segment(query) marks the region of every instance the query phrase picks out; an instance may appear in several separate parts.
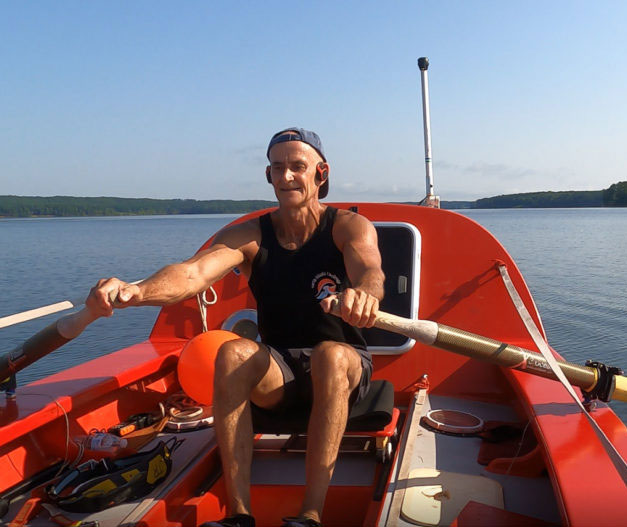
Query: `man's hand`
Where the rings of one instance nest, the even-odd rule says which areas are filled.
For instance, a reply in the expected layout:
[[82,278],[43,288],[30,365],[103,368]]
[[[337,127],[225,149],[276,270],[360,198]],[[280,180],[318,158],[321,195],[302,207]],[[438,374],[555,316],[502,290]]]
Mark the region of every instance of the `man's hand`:
[[92,288],[85,302],[85,305],[94,317],[110,317],[113,313],[114,308],[123,308],[136,305],[140,302],[142,297],[140,288],[136,285],[126,283],[116,278],[100,279],[94,288]]
[[356,289],[348,288],[339,295],[327,297],[320,302],[321,309],[327,313],[331,312],[333,304],[336,300],[339,302],[339,313],[342,319],[349,324],[360,328],[373,326],[379,309],[379,302],[378,298],[360,289]]

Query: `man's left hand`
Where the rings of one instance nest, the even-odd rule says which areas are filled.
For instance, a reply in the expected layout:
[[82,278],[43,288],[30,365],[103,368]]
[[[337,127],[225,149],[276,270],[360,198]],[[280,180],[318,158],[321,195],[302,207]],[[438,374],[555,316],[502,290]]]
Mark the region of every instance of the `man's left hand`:
[[347,288],[340,295],[327,297],[321,301],[320,305],[324,312],[329,313],[331,311],[334,301],[338,300],[341,318],[347,323],[360,328],[373,326],[379,309],[379,300],[374,296],[360,289]]

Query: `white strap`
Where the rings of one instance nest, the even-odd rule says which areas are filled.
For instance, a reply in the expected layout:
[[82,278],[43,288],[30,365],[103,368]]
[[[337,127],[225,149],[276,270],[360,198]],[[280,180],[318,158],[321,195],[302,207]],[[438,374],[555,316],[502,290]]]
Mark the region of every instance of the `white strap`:
[[540,352],[546,360],[554,374],[562,384],[585,416],[588,420],[625,484],[627,484],[627,464],[601,429],[596,422],[589,414],[584,407],[572,386],[566,378],[553,355],[545,339],[540,333],[526,307],[518,293],[508,273],[507,268],[504,264],[499,264],[499,271],[505,286],[517,310],[529,333]]

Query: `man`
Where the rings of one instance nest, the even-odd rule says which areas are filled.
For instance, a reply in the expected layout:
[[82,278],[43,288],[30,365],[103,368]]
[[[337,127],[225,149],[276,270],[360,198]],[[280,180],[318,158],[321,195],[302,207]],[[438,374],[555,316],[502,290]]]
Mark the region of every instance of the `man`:
[[[257,301],[259,328],[263,343],[242,339],[227,342],[220,348],[215,365],[214,402],[215,425],[228,497],[228,516],[219,522],[209,522],[207,526],[254,527],[254,520],[250,514],[250,476],[253,448],[252,409],[284,414],[311,408],[306,457],[306,491],[298,518],[284,518],[284,527],[318,527],[350,406],[365,395],[369,386],[372,364],[359,328],[373,326],[383,292],[383,275],[375,228],[367,219],[354,213],[325,206],[319,200],[327,195],[329,168],[319,137],[314,132],[292,127],[274,135],[268,147],[266,176],[279,202],[278,209],[257,219],[223,229],[217,234],[211,247],[184,262],[166,267],[138,285],[129,285],[114,278],[99,281],[85,304],[103,317],[114,313],[110,297],[117,298],[115,307],[170,304],[197,295],[237,266],[248,278],[250,287]],[[332,302],[339,291],[341,319],[330,314]]]

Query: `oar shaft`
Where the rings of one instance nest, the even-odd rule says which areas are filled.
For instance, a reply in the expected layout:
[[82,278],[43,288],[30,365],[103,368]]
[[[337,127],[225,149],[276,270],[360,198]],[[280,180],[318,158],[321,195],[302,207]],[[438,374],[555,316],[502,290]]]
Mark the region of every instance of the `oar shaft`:
[[[375,327],[406,336],[427,345],[476,359],[547,378],[557,380],[546,359],[539,353],[455,328],[429,321],[409,319],[379,311],[375,323]],[[561,360],[557,360],[558,365],[570,383],[586,391],[591,391],[596,387],[599,377],[598,369]],[[615,374],[613,389],[609,392],[613,400],[627,401],[627,377]],[[339,305],[335,304],[331,312],[339,316]]]
[[[444,325],[438,323],[438,331],[436,339],[432,345],[441,349],[464,355],[475,359],[488,361],[501,366],[556,380],[556,377],[545,358],[539,353]],[[591,390],[597,382],[597,369],[575,364],[565,361],[557,360],[558,365],[570,383],[587,391]]]
[[84,300],[66,300],[60,302],[14,314],[3,317],[0,317],[0,329],[28,321],[75,307],[82,304]]
[[51,324],[28,339],[13,350],[1,356],[0,357],[0,381],[23,369],[37,360],[58,348],[71,340],[64,337],[60,334],[57,328],[57,321]]
[[[85,307],[79,311],[67,315],[40,331],[13,350],[0,356],[0,383],[4,383],[10,380],[11,376],[39,359],[55,350],[69,341],[79,336],[88,325],[99,317]],[[68,301],[17,314],[12,316],[21,316],[29,313],[40,312],[29,319],[55,312],[53,309],[42,314],[41,310],[62,306],[57,311],[74,306]],[[109,293],[110,302],[115,306],[119,290],[114,290]],[[27,318],[13,323],[30,320]],[[140,280],[130,284],[138,284]],[[66,303],[71,305],[62,307]],[[5,317],[2,321],[12,317]]]
[[75,338],[95,319],[86,308],[66,316],[51,324],[28,339],[14,350],[0,356],[0,381],[1,381],[23,369],[34,362]]
[[[74,308],[84,304],[86,298],[82,297],[80,298],[67,300],[21,312],[6,316],[0,318],[0,329],[39,318],[47,315]],[[134,286],[142,281],[140,280],[128,283]],[[113,302],[117,296],[117,292],[111,296],[112,302]]]

